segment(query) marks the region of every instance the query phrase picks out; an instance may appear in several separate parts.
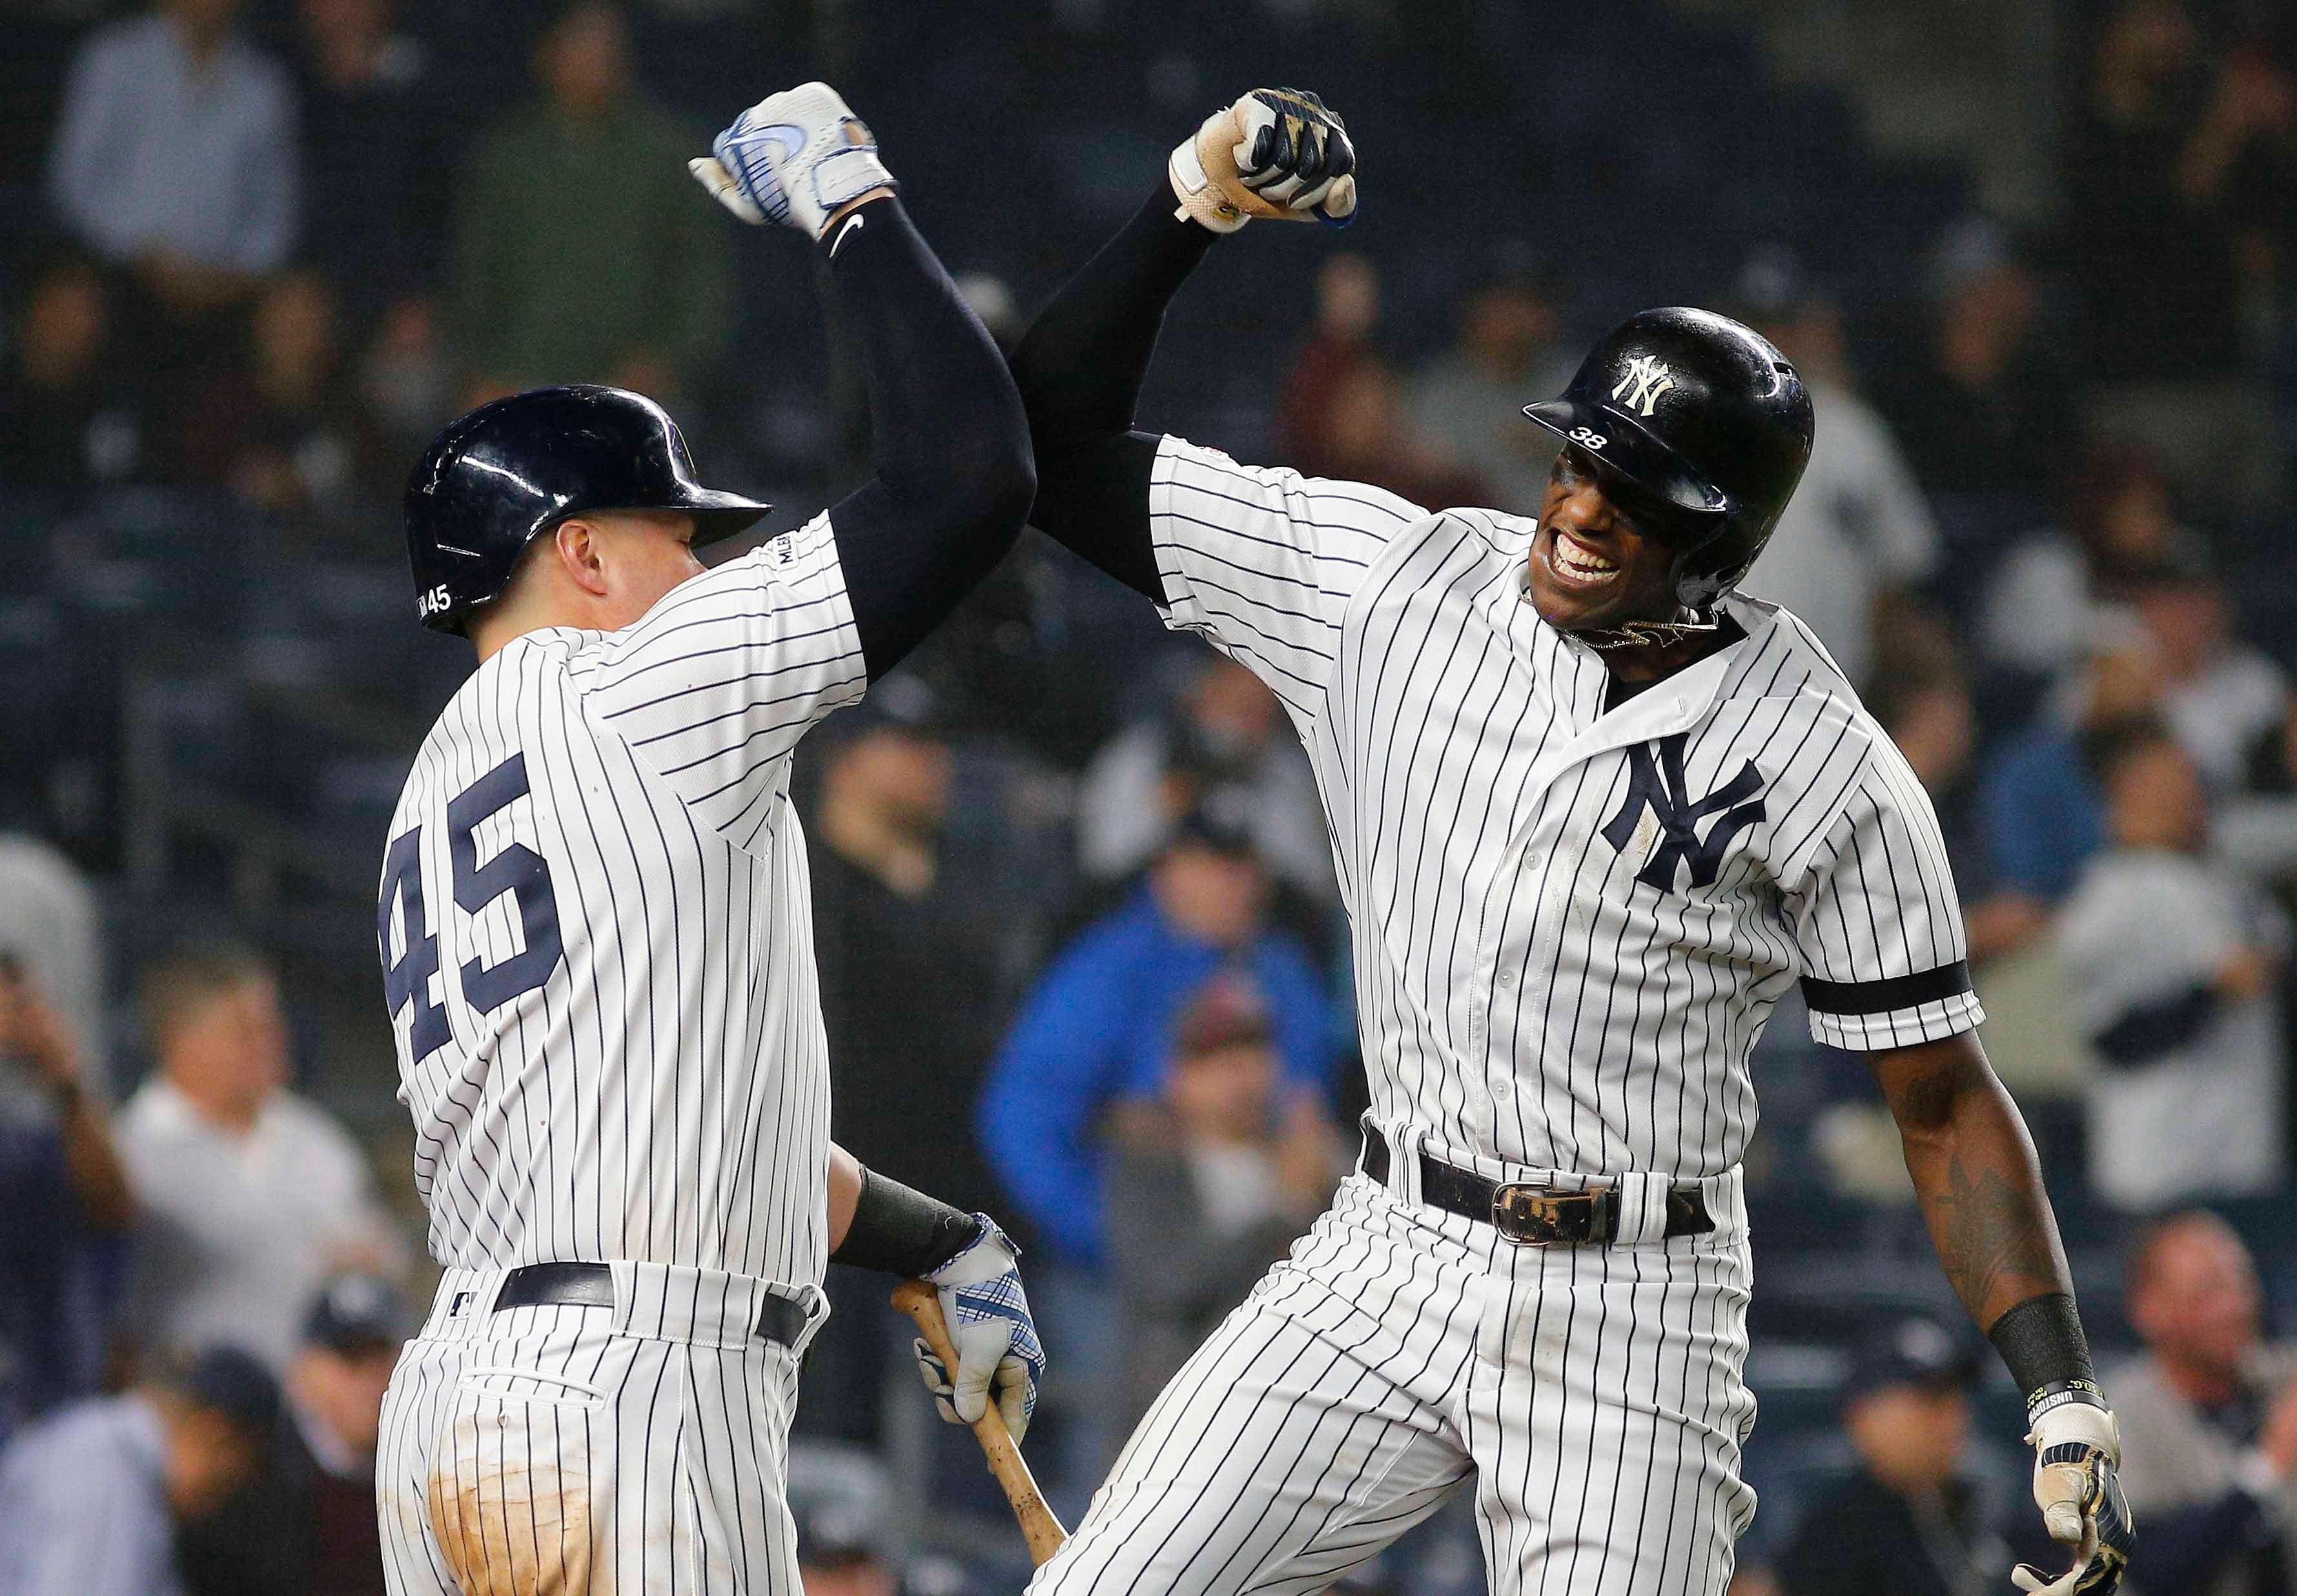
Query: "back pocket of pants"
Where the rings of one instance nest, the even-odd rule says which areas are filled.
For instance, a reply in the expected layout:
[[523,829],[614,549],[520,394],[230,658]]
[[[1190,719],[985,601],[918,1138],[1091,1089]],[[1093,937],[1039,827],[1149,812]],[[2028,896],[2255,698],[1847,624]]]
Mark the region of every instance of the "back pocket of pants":
[[427,1486],[427,1504],[435,1538],[465,1596],[577,1596],[591,1589],[594,1567],[610,1541],[613,1497],[613,1413],[600,1391],[579,1379],[520,1368],[480,1368],[465,1370],[457,1380]]

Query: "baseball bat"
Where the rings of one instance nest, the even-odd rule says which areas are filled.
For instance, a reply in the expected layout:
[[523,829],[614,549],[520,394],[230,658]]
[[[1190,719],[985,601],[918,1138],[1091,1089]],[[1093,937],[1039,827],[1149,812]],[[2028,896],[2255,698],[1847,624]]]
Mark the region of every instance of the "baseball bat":
[[[999,1408],[992,1398],[982,1416],[970,1426],[986,1458],[988,1467],[1004,1492],[1022,1531],[1033,1565],[1041,1566],[1050,1559],[1066,1539],[1066,1532],[1045,1501],[1027,1465],[1004,1424]],[[895,1288],[892,1297],[893,1305],[914,1320],[929,1347],[952,1375],[959,1364],[934,1287],[922,1280],[910,1279]]]

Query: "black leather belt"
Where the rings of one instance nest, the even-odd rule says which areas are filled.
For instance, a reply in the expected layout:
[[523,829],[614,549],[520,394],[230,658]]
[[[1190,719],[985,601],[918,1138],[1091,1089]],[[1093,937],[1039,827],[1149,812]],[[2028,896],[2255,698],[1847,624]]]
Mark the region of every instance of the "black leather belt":
[[[610,1266],[600,1263],[556,1262],[515,1268],[508,1272],[495,1300],[494,1310],[545,1305],[614,1306],[615,1296]],[[769,1292],[763,1298],[754,1332],[760,1338],[786,1346],[795,1346],[805,1327],[808,1313],[802,1303]]]
[[[1527,1182],[1496,1182],[1437,1160],[1423,1152],[1420,1155],[1420,1199],[1454,1213],[1494,1224],[1509,1241],[1529,1246],[1610,1245],[1618,1238],[1622,1197],[1616,1187],[1576,1192]],[[1698,1185],[1677,1185],[1667,1193],[1664,1236],[1668,1238],[1712,1232],[1716,1228]],[[1390,1151],[1384,1135],[1366,1125],[1362,1165],[1364,1174],[1384,1186],[1389,1181]]]

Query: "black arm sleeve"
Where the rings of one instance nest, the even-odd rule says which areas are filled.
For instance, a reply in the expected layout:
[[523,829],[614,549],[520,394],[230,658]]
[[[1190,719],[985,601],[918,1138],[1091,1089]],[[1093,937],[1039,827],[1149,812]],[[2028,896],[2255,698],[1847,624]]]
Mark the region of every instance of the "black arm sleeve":
[[882,678],[1005,556],[1019,537],[1035,487],[1025,417],[1000,352],[895,199],[870,202],[828,234],[829,268],[860,331],[870,397],[874,479],[835,506],[830,514],[868,673]]
[[1032,431],[1040,475],[1033,524],[1110,575],[1159,604],[1165,601],[1148,531],[1148,491],[1158,436],[1132,430],[1135,410],[1168,302],[1218,236],[1192,222],[1175,219],[1170,187],[1161,180],[1148,203],[1054,297],[1017,349],[1011,363]]

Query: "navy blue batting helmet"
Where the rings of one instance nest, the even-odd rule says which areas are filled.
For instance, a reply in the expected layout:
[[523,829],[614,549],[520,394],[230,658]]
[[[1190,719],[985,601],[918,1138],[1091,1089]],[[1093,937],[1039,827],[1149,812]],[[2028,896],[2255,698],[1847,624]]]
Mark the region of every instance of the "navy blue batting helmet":
[[526,546],[572,515],[590,511],[646,509],[675,511],[696,517],[696,547],[734,535],[757,522],[771,506],[737,495],[700,486],[679,428],[659,405],[640,394],[608,386],[583,384],[537,389],[484,404],[447,426],[414,470],[405,495],[405,520],[420,621],[433,629],[460,633],[470,612],[502,595]]
[[1798,373],[1775,347],[1741,323],[1697,309],[1668,308],[1642,311],[1617,326],[1594,347],[1560,398],[1526,406],[1522,414],[1578,448],[1604,480],[1625,488],[1629,507],[1651,514],[1654,531],[1676,544],[1675,596],[1685,608],[1702,613],[1743,576],[1763,547],[1803,473],[1813,442],[1812,401]]

